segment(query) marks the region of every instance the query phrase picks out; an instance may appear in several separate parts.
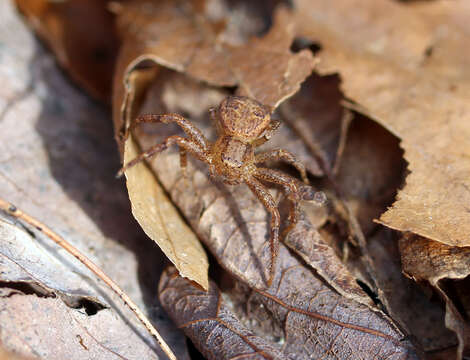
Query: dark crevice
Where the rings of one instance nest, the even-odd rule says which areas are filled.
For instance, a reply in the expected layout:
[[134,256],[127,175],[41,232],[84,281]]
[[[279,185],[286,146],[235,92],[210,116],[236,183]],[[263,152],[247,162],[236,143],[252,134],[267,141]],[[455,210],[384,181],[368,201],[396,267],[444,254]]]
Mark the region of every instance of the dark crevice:
[[186,338],[186,342],[188,350],[189,355],[192,360],[204,360],[205,358],[199,351],[192,342],[189,338]]
[[440,282],[442,288],[446,293],[450,300],[451,298],[453,304],[459,313],[465,321],[469,321],[470,299],[470,276],[465,277],[467,278],[461,279],[454,279],[446,278],[440,281]]
[[260,0],[256,1],[236,0],[226,0],[226,3],[231,13],[241,12],[246,14],[247,18],[251,20],[250,22],[240,23],[239,26],[242,32],[246,32],[246,35],[255,35],[261,37],[271,30],[273,23],[273,15],[275,11],[280,5],[289,8],[293,8],[291,0]]
[[304,49],[309,49],[314,55],[321,51],[322,47],[319,43],[303,37],[296,37],[292,43],[290,49],[293,53],[297,53]]
[[108,307],[104,304],[91,297],[76,295],[78,296],[56,293],[37,283],[24,281],[0,281],[0,287],[11,291],[2,297],[10,297],[14,295],[34,295],[41,298],[56,298],[58,294],[63,302],[69,307],[75,309],[83,309],[89,317],[96,314],[101,310]]
[[358,279],[356,279],[357,284],[362,288],[373,301],[375,305],[382,309],[386,309],[385,308],[382,304],[377,295],[366,283]]
[[56,296],[54,293],[43,287],[37,284],[31,282],[21,281],[0,281],[0,288],[4,288],[14,290],[16,291],[11,293],[7,296],[11,296],[15,294],[31,295],[35,295],[42,298],[55,298]]
[[98,302],[93,299],[86,297],[78,297],[76,298],[67,298],[63,299],[66,304],[72,308],[77,309],[83,309],[88,316],[92,316],[97,314],[100,310],[102,310],[106,308],[106,306]]

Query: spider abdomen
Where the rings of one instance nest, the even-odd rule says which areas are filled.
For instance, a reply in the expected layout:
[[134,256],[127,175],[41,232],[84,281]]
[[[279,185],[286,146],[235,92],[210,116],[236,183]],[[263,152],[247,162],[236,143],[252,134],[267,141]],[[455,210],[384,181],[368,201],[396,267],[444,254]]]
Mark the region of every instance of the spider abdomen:
[[252,146],[230,136],[223,136],[217,140],[214,146],[213,160],[216,170],[216,175],[220,176],[226,181],[231,183],[235,181],[239,183],[240,181],[247,172],[249,166],[254,166],[254,151]]

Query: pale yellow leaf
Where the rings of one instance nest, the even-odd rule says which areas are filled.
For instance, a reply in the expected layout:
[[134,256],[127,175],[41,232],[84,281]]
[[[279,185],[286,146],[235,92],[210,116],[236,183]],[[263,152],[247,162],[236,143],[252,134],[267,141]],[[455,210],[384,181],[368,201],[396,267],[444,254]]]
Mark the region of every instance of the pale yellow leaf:
[[[127,186],[132,207],[132,213],[148,236],[154,240],[179,271],[180,275],[196,282],[206,290],[208,289],[208,260],[204,250],[196,236],[185,223],[161,188],[155,177],[145,164],[141,163],[126,170],[125,174],[127,181]],[[130,136],[125,142],[124,157],[124,164],[134,159],[140,152]]]

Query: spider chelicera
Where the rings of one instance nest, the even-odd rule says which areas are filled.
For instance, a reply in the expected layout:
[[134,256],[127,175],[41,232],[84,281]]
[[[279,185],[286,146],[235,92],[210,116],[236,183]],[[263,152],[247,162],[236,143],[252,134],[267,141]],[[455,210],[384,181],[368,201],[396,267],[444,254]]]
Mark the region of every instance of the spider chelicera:
[[[274,199],[262,182],[274,183],[282,187],[291,204],[288,218],[290,223],[283,234],[286,234],[294,227],[298,220],[300,200],[314,200],[318,202],[324,201],[324,193],[316,192],[309,186],[305,166],[291,153],[281,148],[255,154],[254,149],[269,140],[280,125],[279,121],[271,119],[271,109],[251,98],[238,96],[229,96],[222,101],[218,107],[210,110],[211,116],[217,125],[218,137],[215,143],[208,141],[199,129],[179,114],[149,114],[138,116],[130,127],[129,131],[140,123],[151,123],[160,122],[168,124],[173,122],[180,126],[189,138],[174,135],[168,137],[161,143],[153,146],[128,163],[120,170],[119,175],[129,168],[144,160],[161,152],[174,144],[179,145],[181,166],[184,173],[187,162],[187,153],[208,164],[211,176],[220,179],[227,184],[234,185],[245,183],[262,203],[271,214],[270,227],[270,243],[271,261],[269,267],[268,287],[272,283],[275,273],[275,267],[279,244],[280,215]],[[281,171],[256,166],[269,160],[282,160],[294,166],[299,172],[305,184]]]

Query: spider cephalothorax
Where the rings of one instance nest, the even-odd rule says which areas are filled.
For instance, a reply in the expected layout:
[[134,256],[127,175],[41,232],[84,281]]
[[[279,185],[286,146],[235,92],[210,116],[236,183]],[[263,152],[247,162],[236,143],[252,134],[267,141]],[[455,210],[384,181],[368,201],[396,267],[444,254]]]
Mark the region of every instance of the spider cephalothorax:
[[308,184],[307,175],[304,165],[295,158],[293,154],[283,149],[276,149],[256,154],[254,149],[269,140],[279,126],[279,122],[271,119],[271,109],[251,98],[238,96],[231,96],[224,99],[217,108],[211,109],[210,113],[217,126],[218,138],[215,143],[209,142],[200,131],[189,121],[177,114],[165,114],[161,115],[151,114],[139,116],[130,127],[130,129],[143,122],[150,122],[177,123],[189,138],[174,135],[167,138],[162,143],[155,145],[125,165],[121,170],[121,174],[129,167],[164,150],[174,143],[180,146],[181,165],[184,171],[187,161],[187,152],[209,165],[211,176],[217,178],[230,185],[245,183],[263,204],[271,215],[271,222],[270,246],[271,252],[270,275],[267,285],[271,285],[275,272],[275,262],[277,257],[279,242],[280,217],[276,202],[262,182],[274,183],[282,187],[292,205],[289,214],[290,225],[286,228],[286,233],[296,224],[298,217],[298,204],[300,200],[314,200],[315,193],[310,186],[302,185],[294,178],[280,171],[256,166],[269,160],[282,160],[294,166],[299,172],[304,182]]

